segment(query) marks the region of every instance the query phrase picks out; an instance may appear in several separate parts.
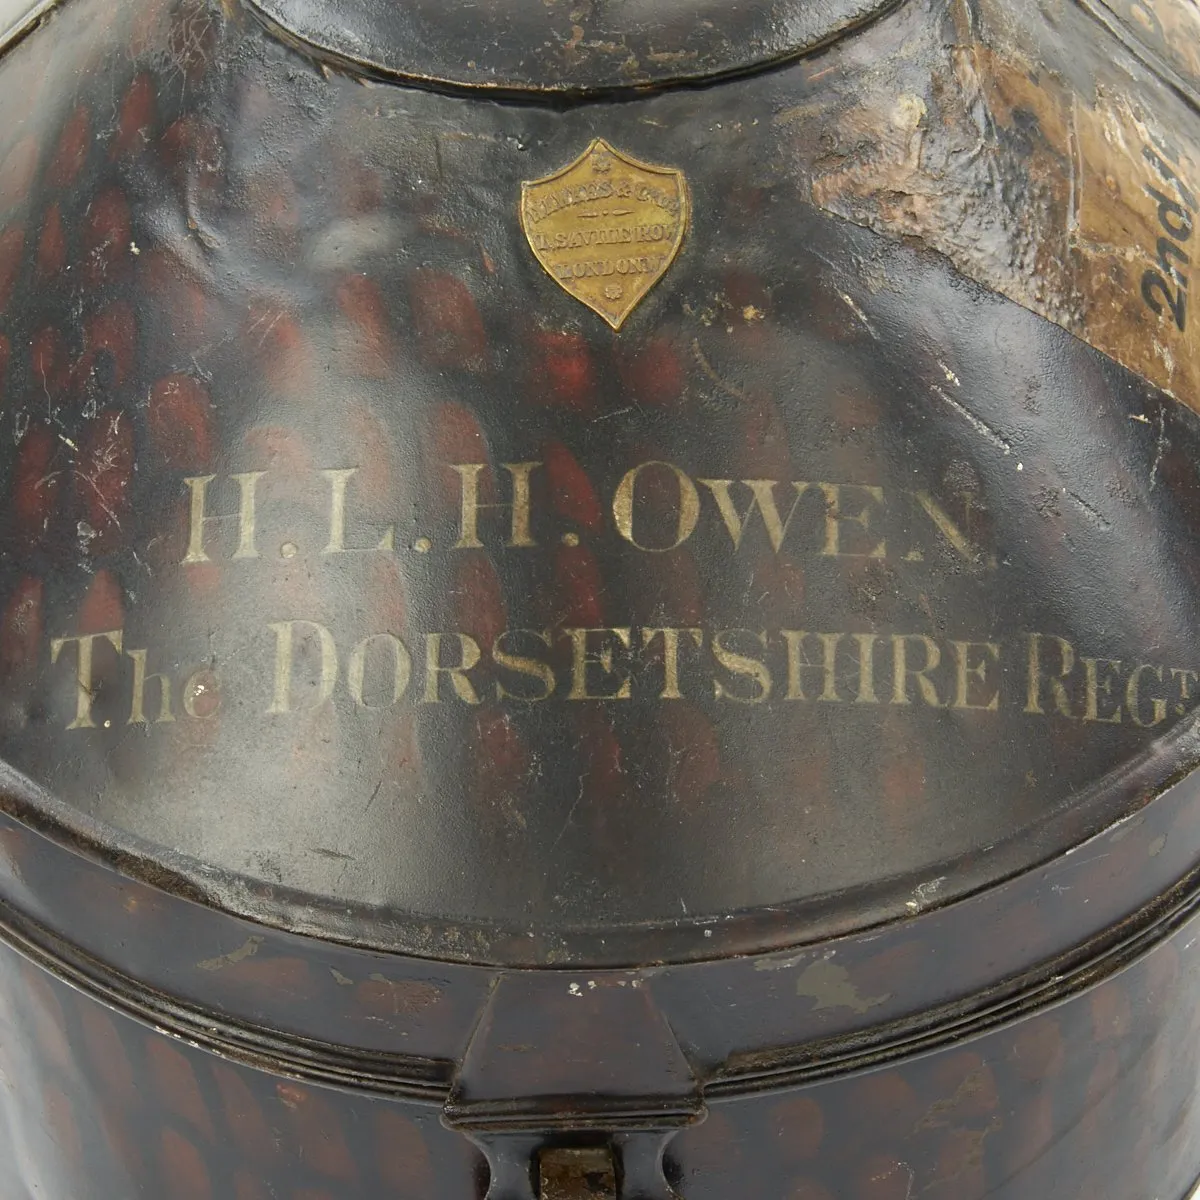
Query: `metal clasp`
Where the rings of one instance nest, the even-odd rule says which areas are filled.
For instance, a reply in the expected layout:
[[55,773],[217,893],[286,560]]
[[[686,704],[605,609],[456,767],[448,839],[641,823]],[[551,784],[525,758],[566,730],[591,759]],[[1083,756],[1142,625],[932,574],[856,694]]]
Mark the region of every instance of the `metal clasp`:
[[547,1148],[540,1153],[538,1166],[539,1182],[538,1200],[617,1200],[617,1174],[612,1148],[608,1146],[577,1148]]

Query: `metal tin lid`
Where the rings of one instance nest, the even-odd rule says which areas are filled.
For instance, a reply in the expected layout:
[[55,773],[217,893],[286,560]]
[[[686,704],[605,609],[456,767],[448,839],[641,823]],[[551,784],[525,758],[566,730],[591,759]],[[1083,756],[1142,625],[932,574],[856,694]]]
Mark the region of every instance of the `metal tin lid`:
[[448,5],[439,0],[253,0],[250,6],[286,35],[351,65],[405,80],[521,91],[588,93],[716,77],[741,72],[816,48],[894,6],[892,0],[787,0],[729,3],[724,0],[629,0],[576,5],[539,0],[505,0],[479,5]]

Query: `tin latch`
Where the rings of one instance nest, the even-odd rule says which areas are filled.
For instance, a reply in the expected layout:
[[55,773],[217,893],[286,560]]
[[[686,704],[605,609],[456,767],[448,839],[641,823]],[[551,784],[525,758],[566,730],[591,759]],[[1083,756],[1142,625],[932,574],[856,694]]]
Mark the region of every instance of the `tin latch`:
[[539,1156],[539,1200],[618,1200],[616,1166],[611,1146],[544,1149]]

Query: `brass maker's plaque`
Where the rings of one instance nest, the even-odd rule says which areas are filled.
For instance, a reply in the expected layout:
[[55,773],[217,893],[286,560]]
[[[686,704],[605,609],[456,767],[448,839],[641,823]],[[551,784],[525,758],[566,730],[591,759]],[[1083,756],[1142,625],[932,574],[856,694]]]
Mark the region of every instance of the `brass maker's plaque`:
[[690,216],[687,182],[681,170],[641,162],[618,151],[602,139],[595,139],[578,159],[553,174],[522,185],[521,224],[539,263],[566,291],[604,318],[615,329],[619,329],[631,312],[666,271],[679,253]]

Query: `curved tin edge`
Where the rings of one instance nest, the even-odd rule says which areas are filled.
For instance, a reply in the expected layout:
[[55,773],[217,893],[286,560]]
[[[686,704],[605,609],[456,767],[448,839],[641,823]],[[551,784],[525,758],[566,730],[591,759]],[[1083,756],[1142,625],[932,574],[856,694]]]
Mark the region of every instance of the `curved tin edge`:
[[227,1059],[277,1075],[340,1090],[441,1105],[449,1091],[452,1064],[411,1055],[390,1055],[323,1043],[259,1026],[230,1020],[227,1016],[145,986],[94,957],[7,904],[0,902],[0,941],[61,982],[113,1010],[159,1032]]
[[[657,91],[718,83],[778,68],[815,53],[872,24],[904,5],[908,0],[837,0],[838,17],[826,16],[815,30],[777,46],[762,38],[746,38],[748,53],[720,55],[707,65],[689,70],[664,65],[685,55],[657,54],[663,64],[623,78],[603,71],[592,75],[584,70],[555,79],[528,67],[528,57],[519,41],[505,48],[512,61],[491,64],[478,62],[460,45],[460,53],[436,53],[416,38],[405,41],[402,58],[391,54],[355,31],[339,27],[339,38],[288,15],[286,0],[242,0],[245,7],[270,36],[323,67],[364,78],[452,94],[528,101],[531,97],[559,103],[630,98]],[[478,39],[470,45],[478,53]]]
[[[1012,980],[952,1003],[845,1037],[794,1045],[747,1059],[732,1059],[700,1082],[704,1097],[735,1098],[787,1090],[818,1081],[848,1077],[935,1053],[952,1044],[958,1046],[1069,1002],[1143,959],[1200,914],[1200,869],[1199,865],[1169,891],[1119,925]],[[222,1057],[282,1077],[347,1092],[442,1106],[451,1098],[456,1064],[448,1060],[389,1054],[320,1042],[251,1023],[233,1020],[222,1013],[145,986],[89,954],[6,903],[0,902],[0,941],[56,979],[113,1010],[159,1032]]]
[[[1103,0],[1077,0],[1080,6],[1115,38],[1144,66],[1175,92],[1200,114],[1200,90],[1187,80],[1157,53],[1132,33]],[[1193,1193],[1189,1200],[1200,1193]]]
[[1200,722],[1195,711],[1138,756],[1062,802],[1038,824],[980,854],[930,901],[914,899],[936,868],[876,883],[847,895],[818,896],[792,905],[629,926],[531,931],[380,907],[367,908],[260,882],[216,868],[166,847],[156,846],[80,812],[0,760],[0,811],[63,849],[169,895],[270,928],[353,947],[423,959],[497,968],[618,968],[693,963],[785,951],[881,929],[989,892],[1009,881],[1072,855],[1050,847],[1081,846],[1137,815],[1149,803],[1200,766]]
[[23,0],[19,3],[14,3],[10,0],[0,0],[0,56],[4,55],[33,30],[48,16],[66,0]]

